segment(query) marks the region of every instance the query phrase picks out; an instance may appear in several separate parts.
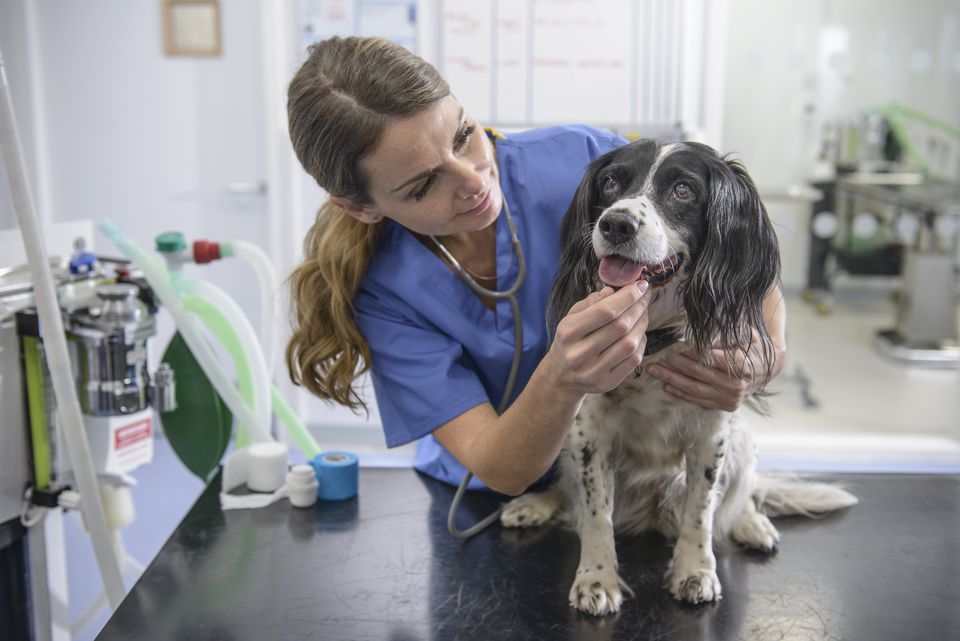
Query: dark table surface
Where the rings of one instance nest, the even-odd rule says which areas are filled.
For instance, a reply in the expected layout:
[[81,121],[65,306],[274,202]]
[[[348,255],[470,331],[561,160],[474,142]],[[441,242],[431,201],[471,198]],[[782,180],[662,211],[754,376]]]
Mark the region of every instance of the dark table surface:
[[[578,540],[572,532],[557,528],[506,530],[497,525],[463,545],[447,534],[445,521],[453,490],[410,470],[362,469],[359,498],[297,510],[284,501],[260,510],[221,512],[218,499],[219,477],[207,488],[100,634],[98,640],[374,640],[466,639],[503,640],[782,639],[893,640],[960,639],[960,477],[949,475],[837,475],[861,500],[860,506],[816,521],[794,517],[776,520],[782,536],[779,550],[772,557],[723,546],[717,553],[724,597],[717,605],[688,606],[673,601],[660,585],[671,552],[668,543],[657,534],[617,539],[622,575],[636,592],[617,615],[596,619],[569,608],[566,596],[578,562]],[[466,498],[460,519],[479,518],[497,505],[499,496],[474,492]]]

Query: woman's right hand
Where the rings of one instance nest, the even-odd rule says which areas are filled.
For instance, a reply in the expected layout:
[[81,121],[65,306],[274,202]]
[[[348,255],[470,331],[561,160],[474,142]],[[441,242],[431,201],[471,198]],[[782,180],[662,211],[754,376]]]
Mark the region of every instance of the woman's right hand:
[[649,302],[648,283],[642,280],[615,291],[607,286],[575,304],[558,324],[553,342],[547,355],[555,381],[560,386],[579,393],[605,393],[616,387],[641,364],[646,342],[646,331],[648,323],[647,309]]

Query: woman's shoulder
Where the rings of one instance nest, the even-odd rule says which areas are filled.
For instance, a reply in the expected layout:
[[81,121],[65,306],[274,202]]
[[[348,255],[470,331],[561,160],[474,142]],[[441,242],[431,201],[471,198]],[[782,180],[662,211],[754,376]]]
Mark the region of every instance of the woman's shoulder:
[[501,183],[508,192],[516,194],[527,194],[536,201],[554,210],[559,202],[565,210],[587,167],[597,157],[622,145],[626,142],[614,133],[585,125],[563,125],[507,133],[507,139],[497,141],[497,151],[501,174]]
[[391,220],[383,221],[384,228],[371,261],[360,284],[359,296],[355,302],[359,305],[366,305],[376,301],[386,307],[393,307],[395,312],[400,307],[404,307],[410,291],[415,291],[430,280],[423,264],[423,249],[410,233]]
[[569,147],[601,150],[601,153],[624,144],[625,140],[613,132],[583,124],[571,124],[543,127],[517,131],[505,132],[505,138],[497,141],[498,148],[541,148],[545,150],[554,149],[558,147]]

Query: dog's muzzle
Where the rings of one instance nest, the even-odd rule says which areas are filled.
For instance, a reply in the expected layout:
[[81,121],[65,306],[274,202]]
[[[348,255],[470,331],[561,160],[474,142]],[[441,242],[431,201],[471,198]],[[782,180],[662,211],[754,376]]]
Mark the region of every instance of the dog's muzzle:
[[634,216],[628,212],[620,210],[611,210],[602,215],[597,224],[602,237],[607,242],[612,246],[616,246],[629,241],[634,238],[639,229],[639,220]]

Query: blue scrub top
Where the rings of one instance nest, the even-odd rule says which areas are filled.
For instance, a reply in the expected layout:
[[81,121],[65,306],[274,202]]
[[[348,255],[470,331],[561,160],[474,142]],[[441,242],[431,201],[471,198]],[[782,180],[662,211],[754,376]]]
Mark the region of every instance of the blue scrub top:
[[[355,319],[371,350],[372,380],[388,447],[395,447],[419,438],[415,468],[433,477],[457,485],[467,470],[430,435],[432,431],[473,407],[488,402],[496,408],[502,397],[514,351],[514,328],[509,302],[498,300],[494,310],[488,310],[467,285],[409,231],[387,219],[382,237],[355,299]],[[598,156],[624,144],[623,138],[585,126],[565,126],[531,130],[495,140],[501,187],[515,224],[527,265],[527,278],[517,294],[523,325],[522,357],[511,403],[523,389],[548,348],[545,320],[546,304],[559,261],[561,222],[588,164]],[[505,290],[515,282],[518,270],[505,215],[497,219],[497,290]],[[479,490],[485,486],[475,477],[468,487]]]

